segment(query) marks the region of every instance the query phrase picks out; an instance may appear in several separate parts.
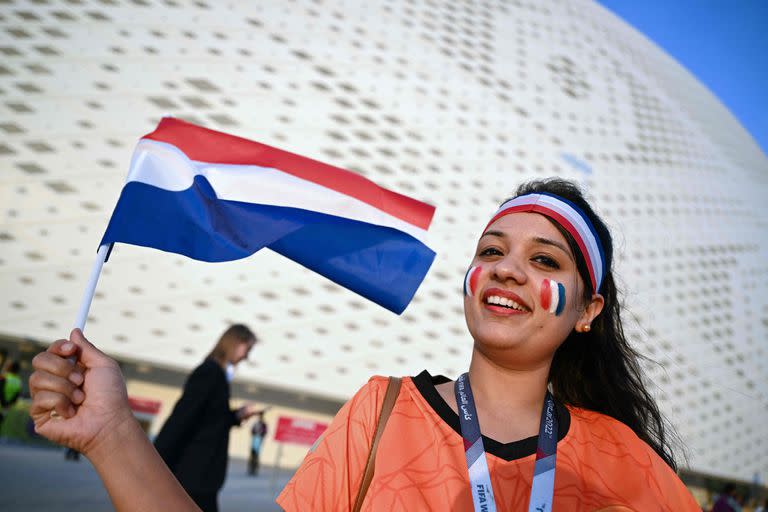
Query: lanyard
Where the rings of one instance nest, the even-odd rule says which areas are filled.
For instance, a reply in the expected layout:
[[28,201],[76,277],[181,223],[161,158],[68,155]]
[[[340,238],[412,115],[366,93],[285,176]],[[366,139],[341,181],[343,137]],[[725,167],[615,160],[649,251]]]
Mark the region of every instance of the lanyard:
[[[464,373],[456,380],[454,388],[459,413],[461,433],[464,440],[465,453],[475,512],[495,512],[496,508],[487,460],[468,374]],[[541,418],[533,480],[529,504],[529,512],[552,512],[558,427],[554,409],[554,401],[551,394],[547,391]]]

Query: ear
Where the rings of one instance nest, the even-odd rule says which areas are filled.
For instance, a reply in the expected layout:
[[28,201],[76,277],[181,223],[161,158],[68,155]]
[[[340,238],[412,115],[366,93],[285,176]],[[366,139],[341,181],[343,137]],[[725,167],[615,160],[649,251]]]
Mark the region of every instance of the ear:
[[591,322],[602,312],[605,302],[603,296],[599,294],[593,294],[591,299],[576,324],[575,329],[578,332],[588,332],[591,328]]

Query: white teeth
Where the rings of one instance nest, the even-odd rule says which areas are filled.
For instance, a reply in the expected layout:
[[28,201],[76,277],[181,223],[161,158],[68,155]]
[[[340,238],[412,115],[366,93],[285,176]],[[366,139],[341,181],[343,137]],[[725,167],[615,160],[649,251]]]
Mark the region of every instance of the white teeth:
[[486,303],[496,305],[498,305],[522,311],[525,311],[525,308],[518,303],[511,299],[506,298],[493,295],[495,296],[490,296],[486,299]]

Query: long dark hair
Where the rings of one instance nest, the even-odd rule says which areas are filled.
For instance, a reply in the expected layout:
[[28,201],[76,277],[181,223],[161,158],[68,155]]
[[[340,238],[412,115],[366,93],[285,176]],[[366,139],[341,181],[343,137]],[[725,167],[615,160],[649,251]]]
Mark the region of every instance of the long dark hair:
[[[593,210],[578,187],[573,182],[556,178],[526,182],[518,188],[516,195],[545,192],[559,196],[577,205],[590,219],[602,243],[605,257],[605,275],[599,291],[605,300],[602,312],[592,321],[590,331],[582,333],[572,331],[554,355],[549,377],[554,394],[562,403],[603,413],[620,421],[632,429],[638,437],[650,445],[665,462],[676,471],[677,467],[670,439],[678,441],[677,436],[661,412],[645,385],[639,361],[648,359],[630,346],[624,334],[620,313],[622,309],[612,271],[613,247],[612,238],[606,225]],[[578,270],[584,284],[584,304],[589,303],[594,292],[584,257],[571,234],[555,221],[548,218],[565,237],[576,260]]]

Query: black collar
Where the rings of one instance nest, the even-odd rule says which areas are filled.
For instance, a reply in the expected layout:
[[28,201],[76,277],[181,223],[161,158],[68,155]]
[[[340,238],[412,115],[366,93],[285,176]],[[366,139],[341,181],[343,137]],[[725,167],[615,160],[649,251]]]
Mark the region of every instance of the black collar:
[[[441,418],[447,424],[461,436],[459,417],[444,400],[435,388],[435,384],[442,384],[451,380],[442,375],[432,376],[425,370],[418,375],[412,378],[414,384],[426,401]],[[483,444],[486,452],[507,461],[526,457],[536,453],[537,445],[537,435],[510,443],[501,443],[483,435]],[[555,407],[558,423],[558,441],[562,440],[568,432],[570,425],[570,415],[568,409],[555,399]]]

